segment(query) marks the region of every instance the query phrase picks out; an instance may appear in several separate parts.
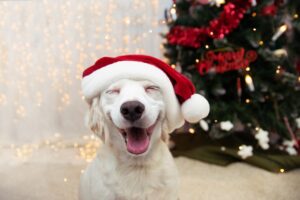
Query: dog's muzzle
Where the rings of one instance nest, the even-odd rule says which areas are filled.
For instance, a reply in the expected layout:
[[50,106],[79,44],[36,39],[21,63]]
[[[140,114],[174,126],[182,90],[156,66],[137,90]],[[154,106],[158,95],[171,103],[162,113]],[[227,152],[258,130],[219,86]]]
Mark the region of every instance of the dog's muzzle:
[[136,155],[141,154],[147,151],[148,148],[150,143],[150,139],[155,125],[156,123],[149,127],[148,128],[136,127],[134,124],[140,120],[145,110],[145,105],[138,101],[128,101],[124,103],[123,103],[120,108],[120,112],[123,118],[131,124],[132,124],[132,126],[124,129],[119,129],[119,131],[122,135],[126,144],[127,150],[128,152]]

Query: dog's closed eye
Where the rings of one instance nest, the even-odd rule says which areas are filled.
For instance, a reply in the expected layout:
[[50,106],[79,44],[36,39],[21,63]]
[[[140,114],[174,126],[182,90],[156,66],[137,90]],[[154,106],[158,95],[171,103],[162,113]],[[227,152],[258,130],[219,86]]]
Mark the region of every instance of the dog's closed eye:
[[108,89],[110,90],[106,90],[105,93],[108,94],[119,94],[120,93],[120,89]]
[[151,85],[150,86],[146,86],[145,89],[146,92],[158,91],[161,89],[157,86]]

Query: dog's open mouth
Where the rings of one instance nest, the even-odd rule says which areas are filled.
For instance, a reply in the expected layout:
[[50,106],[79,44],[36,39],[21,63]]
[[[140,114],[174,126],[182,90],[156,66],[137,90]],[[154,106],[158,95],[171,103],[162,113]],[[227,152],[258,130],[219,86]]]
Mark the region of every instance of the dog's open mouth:
[[147,151],[148,147],[149,147],[151,135],[154,127],[154,125],[148,128],[144,128],[132,127],[125,129],[120,129],[120,131],[123,136],[124,137],[127,148],[127,151],[133,154],[137,154],[135,155],[141,154]]

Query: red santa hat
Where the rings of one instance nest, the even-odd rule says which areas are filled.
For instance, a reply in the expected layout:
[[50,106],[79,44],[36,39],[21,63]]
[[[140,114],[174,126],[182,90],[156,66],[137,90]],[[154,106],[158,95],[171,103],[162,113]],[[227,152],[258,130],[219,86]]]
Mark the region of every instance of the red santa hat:
[[90,103],[94,97],[98,96],[112,83],[121,79],[148,80],[156,84],[161,88],[166,107],[166,117],[168,128],[170,132],[182,126],[185,120],[191,123],[196,123],[208,115],[210,107],[208,101],[201,95],[195,93],[195,87],[191,81],[164,62],[154,57],[143,55],[123,55],[125,56],[113,57],[104,57],[99,59],[95,64],[88,68],[83,73],[82,88],[83,94],[87,102]]

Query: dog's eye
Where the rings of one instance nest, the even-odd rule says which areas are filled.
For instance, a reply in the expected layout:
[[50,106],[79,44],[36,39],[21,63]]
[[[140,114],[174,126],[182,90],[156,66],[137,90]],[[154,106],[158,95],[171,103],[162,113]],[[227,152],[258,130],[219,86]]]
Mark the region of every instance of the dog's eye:
[[120,90],[118,89],[112,89],[108,90],[104,93],[109,94],[119,94],[120,92]]
[[145,87],[145,89],[146,92],[157,91],[161,89],[157,86],[149,86]]

